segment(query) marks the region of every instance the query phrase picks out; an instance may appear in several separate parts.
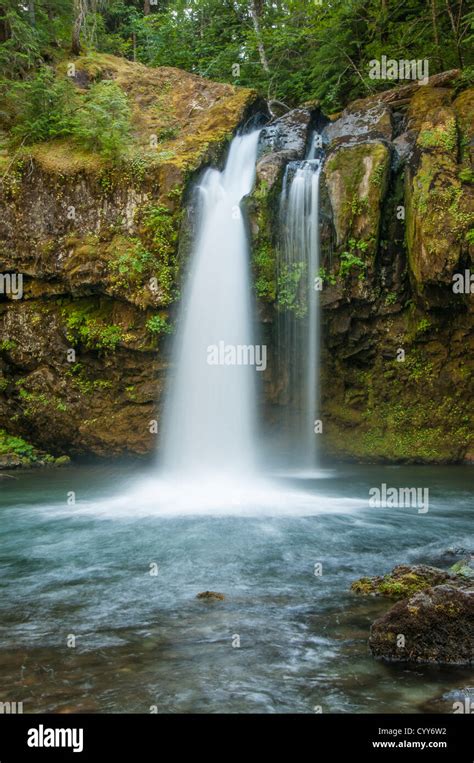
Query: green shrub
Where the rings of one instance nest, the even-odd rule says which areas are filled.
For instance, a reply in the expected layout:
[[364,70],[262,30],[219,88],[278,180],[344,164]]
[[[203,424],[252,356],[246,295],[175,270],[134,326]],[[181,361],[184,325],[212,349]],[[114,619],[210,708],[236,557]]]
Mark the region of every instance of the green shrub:
[[96,350],[115,350],[117,346],[123,338],[122,328],[114,324],[108,324],[101,320],[88,314],[82,310],[73,310],[68,315],[66,321],[66,336],[73,346],[84,345],[87,349]]
[[131,140],[130,108],[127,97],[120,87],[113,81],[105,80],[94,84],[87,93],[82,104],[76,113],[74,125],[74,136],[78,142],[91,150],[101,152],[107,159],[115,159],[126,153],[129,148]]
[[172,328],[168,322],[167,319],[157,314],[153,316],[147,321],[146,326],[147,330],[152,334],[157,335],[164,334],[168,334],[172,333]]
[[339,277],[344,278],[351,272],[353,268],[359,268],[361,272],[359,274],[359,280],[363,279],[367,265],[358,255],[364,253],[368,247],[368,243],[362,240],[358,241],[354,239],[350,239],[348,243],[348,250],[341,253],[340,258]]
[[14,84],[7,95],[7,99],[12,102],[13,106],[15,124],[12,129],[12,136],[15,143],[31,144],[36,142],[45,141],[72,133],[74,126],[74,111],[76,103],[76,97],[73,86],[68,79],[57,79],[52,68],[43,65],[34,77]]
[[35,448],[20,437],[8,435],[4,429],[0,429],[0,454],[15,454],[21,457],[27,458],[35,460],[36,456]]
[[298,318],[303,318],[306,314],[307,310],[306,287],[306,277],[307,269],[306,262],[301,261],[283,265],[280,269],[277,285],[278,303],[279,308],[293,313]]

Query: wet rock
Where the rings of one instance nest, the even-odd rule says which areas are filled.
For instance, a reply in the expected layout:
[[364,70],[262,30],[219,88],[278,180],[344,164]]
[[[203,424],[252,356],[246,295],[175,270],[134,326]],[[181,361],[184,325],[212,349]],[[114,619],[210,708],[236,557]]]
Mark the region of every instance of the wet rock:
[[474,577],[474,555],[470,555],[465,557],[457,562],[450,568],[451,572],[455,574],[466,578],[470,578]]
[[212,601],[220,600],[225,600],[225,595],[222,593],[208,590],[197,594],[196,598],[201,600]]
[[416,131],[408,131],[403,133],[393,140],[393,146],[395,150],[396,161],[397,167],[411,159],[415,147],[416,139]]
[[326,126],[323,132],[324,141],[333,145],[358,143],[373,140],[380,140],[391,141],[393,131],[390,111],[384,104],[376,103],[366,110],[358,110],[357,101],[354,105],[344,110],[340,118]]
[[474,587],[462,590],[449,585],[439,585],[417,593],[409,599],[397,603],[388,612],[373,623],[369,640],[369,647],[374,656],[388,661],[460,665],[472,665],[474,658]]
[[417,711],[423,713],[456,713],[454,714],[465,713],[470,714],[474,712],[474,687],[460,687],[445,693],[441,696],[436,696],[424,701],[418,706]]
[[283,116],[277,119],[267,126],[263,128],[259,140],[259,156],[269,152],[291,151],[295,152],[295,159],[302,159],[305,154],[310,127],[311,113],[309,109],[294,109]]
[[431,556],[424,555],[420,560],[433,566],[440,567],[452,567],[452,565],[466,557],[473,555],[473,551],[462,546],[451,546],[442,551]]
[[456,582],[457,574],[426,565],[398,565],[388,574],[384,576],[364,577],[354,582],[351,586],[351,590],[356,593],[367,594],[395,599],[402,599],[407,598],[417,592],[425,590],[430,587],[439,585],[446,582]]
[[265,182],[269,191],[283,172],[288,162],[297,159],[299,153],[294,150],[286,150],[264,155],[257,164],[256,173],[258,182]]
[[21,457],[15,454],[11,453],[12,454],[0,454],[0,469],[5,469],[14,468],[18,467],[22,465],[22,461]]

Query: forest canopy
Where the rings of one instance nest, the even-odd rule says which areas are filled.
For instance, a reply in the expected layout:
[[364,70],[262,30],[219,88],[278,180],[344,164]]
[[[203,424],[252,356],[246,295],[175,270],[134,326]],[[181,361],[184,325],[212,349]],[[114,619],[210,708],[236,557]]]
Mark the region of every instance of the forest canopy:
[[465,68],[465,77],[471,77],[473,70],[474,10],[465,0],[250,0],[83,0],[0,0],[0,84],[4,93],[12,80],[23,80],[36,76],[43,65],[52,65],[73,55],[96,50],[121,56],[152,66],[176,67],[219,81],[257,88],[265,97],[280,100],[290,106],[318,98],[329,112],[338,110],[351,100],[391,86],[393,82],[369,78],[370,61],[384,56],[395,59],[429,59],[429,75],[452,68]]

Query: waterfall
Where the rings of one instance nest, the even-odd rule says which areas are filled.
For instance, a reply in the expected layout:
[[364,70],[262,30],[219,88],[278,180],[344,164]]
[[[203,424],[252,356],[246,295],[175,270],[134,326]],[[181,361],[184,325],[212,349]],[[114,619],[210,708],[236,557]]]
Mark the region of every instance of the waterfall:
[[315,279],[319,273],[319,184],[322,161],[315,134],[312,140],[305,161],[288,163],[285,173],[280,203],[280,212],[282,224],[282,244],[279,265],[279,282],[284,298],[280,292],[281,313],[279,323],[281,377],[285,379],[288,392],[286,410],[286,428],[296,440],[292,448],[298,466],[310,468],[315,466],[317,454],[317,435],[315,431],[315,422],[318,417],[319,401],[319,293],[315,288]]
[[198,188],[199,208],[195,242],[191,258],[191,268],[184,290],[173,354],[176,375],[171,379],[165,403],[162,445],[162,463],[166,473],[177,471],[191,477],[212,471],[220,474],[230,472],[243,474],[255,471],[256,451],[254,428],[256,416],[254,390],[256,371],[255,359],[256,347],[253,336],[251,294],[249,274],[247,231],[239,203],[253,188],[259,130],[233,138],[224,170],[207,169]]

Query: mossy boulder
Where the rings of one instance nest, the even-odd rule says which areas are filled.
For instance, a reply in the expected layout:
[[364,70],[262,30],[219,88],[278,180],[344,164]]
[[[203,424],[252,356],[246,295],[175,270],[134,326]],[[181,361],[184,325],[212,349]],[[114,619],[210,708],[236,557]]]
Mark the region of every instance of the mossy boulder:
[[390,163],[390,151],[384,143],[374,142],[341,147],[329,156],[324,166],[324,173],[333,212],[333,219],[336,235],[336,246],[340,248],[351,238],[357,241],[367,243],[367,256],[374,257],[377,247],[380,224],[381,207],[387,186],[387,182]]
[[398,565],[390,573],[384,576],[368,577],[362,578],[354,582],[351,586],[352,591],[359,594],[381,596],[393,599],[402,599],[410,597],[415,593],[440,584],[457,579],[455,574],[437,568],[424,565]]
[[452,277],[469,247],[466,233],[474,224],[474,196],[459,177],[461,124],[464,130],[469,120],[474,121],[474,110],[472,100],[467,93],[459,100],[457,110],[451,102],[452,94],[449,89],[420,88],[409,104],[408,114],[408,124],[417,131],[417,161],[408,164],[406,175],[407,242],[410,269],[417,290],[422,293],[427,285],[452,285]]
[[474,588],[459,589],[450,585],[439,585],[417,593],[408,599],[398,602],[385,614],[372,624],[369,641],[370,650],[375,657],[392,662],[425,663],[433,664],[470,665],[474,662]]
[[391,112],[387,106],[380,102],[365,104],[359,100],[352,103],[333,121],[325,128],[324,133],[325,140],[333,146],[344,143],[357,143],[383,139],[390,142],[393,132]]

